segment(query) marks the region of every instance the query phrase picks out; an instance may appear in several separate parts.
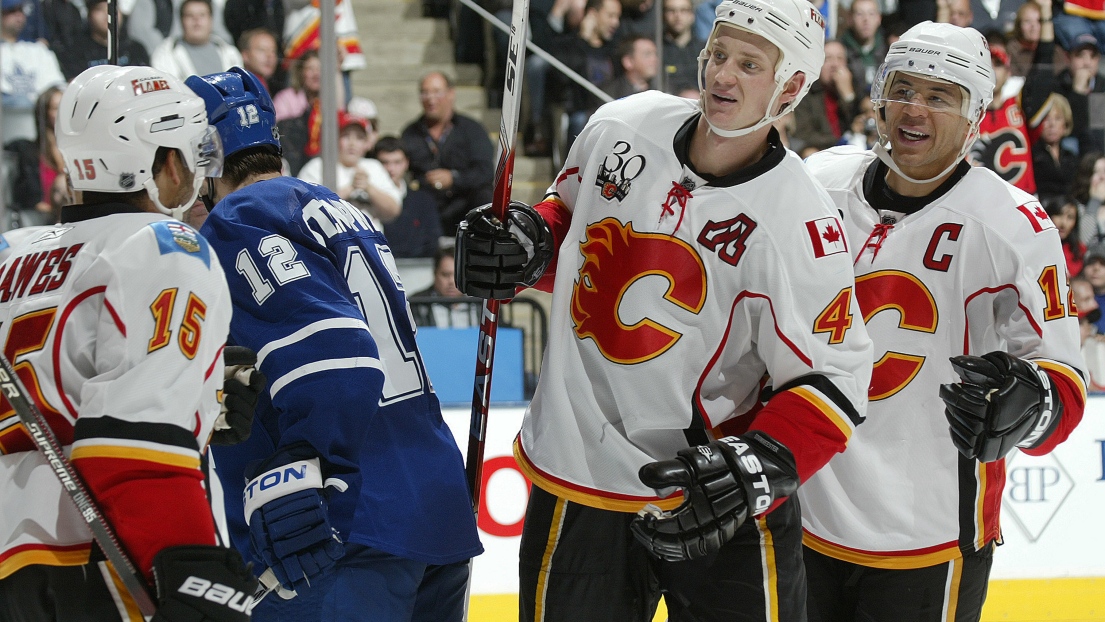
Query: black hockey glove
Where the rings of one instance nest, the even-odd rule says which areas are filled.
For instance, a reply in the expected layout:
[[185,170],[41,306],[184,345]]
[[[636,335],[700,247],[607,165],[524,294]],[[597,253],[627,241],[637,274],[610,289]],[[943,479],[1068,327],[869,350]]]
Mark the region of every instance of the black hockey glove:
[[1032,363],[996,350],[982,356],[957,356],[950,359],[954,370],[961,377],[962,383],[941,385],[940,396],[946,404],[945,414],[950,424],[952,441],[964,457],[990,463],[1005,456],[1015,447],[1032,448],[1043,442],[1053,431],[1062,415],[1062,402],[1047,373]]
[[642,482],[656,490],[676,486],[685,488],[685,501],[672,512],[663,512],[651,504],[641,511],[631,524],[631,529],[638,540],[655,556],[665,561],[681,561],[713,555],[731,538],[750,515],[755,517],[765,513],[775,500],[794,494],[799,482],[795,461],[790,451],[763,432],[752,431],[742,436],[729,437],[704,445],[680,450],[674,459],[647,464],[640,469],[639,476]]
[[538,281],[551,261],[554,250],[552,233],[544,219],[531,207],[518,201],[511,201],[508,207],[506,225],[492,216],[490,204],[471,210],[458,226],[455,255],[455,278],[458,289],[469,296],[502,300],[513,298],[519,286],[530,287]]
[[220,415],[216,420],[210,441],[211,445],[232,445],[246,440],[250,435],[256,404],[267,383],[265,376],[256,367],[256,353],[244,346],[227,346],[224,351],[224,381],[222,407]]
[[151,622],[244,622],[249,620],[253,604],[253,596],[258,584],[248,566],[244,565],[240,554],[236,550],[215,546],[190,545],[170,547],[162,550],[153,559],[158,605]]

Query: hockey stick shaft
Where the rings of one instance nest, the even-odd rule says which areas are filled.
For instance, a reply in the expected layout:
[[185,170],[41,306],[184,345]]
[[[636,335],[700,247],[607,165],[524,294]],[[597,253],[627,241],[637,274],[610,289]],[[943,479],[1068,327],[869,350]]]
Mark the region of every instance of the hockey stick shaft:
[[114,531],[94,501],[81,478],[65,455],[59,442],[45,418],[34,403],[27,398],[27,392],[11,364],[4,356],[0,354],[0,387],[17,414],[22,424],[37,447],[41,451],[65,490],[88,525],[96,542],[114,568],[120,579],[131,595],[143,615],[151,616],[155,613],[156,607],[144,579],[123,549]]
[[[524,70],[525,46],[528,22],[529,0],[514,0],[505,76],[499,139],[499,152],[492,205],[493,214],[501,221],[505,222],[511,195],[516,137],[521,108],[521,88]],[[487,300],[484,304],[480,325],[466,467],[466,475],[473,511],[478,520],[482,484],[483,462],[487,422],[490,402],[495,340],[501,303],[497,300]]]
[[108,0],[108,63],[114,65],[118,65],[119,57],[119,21],[118,4],[117,0]]

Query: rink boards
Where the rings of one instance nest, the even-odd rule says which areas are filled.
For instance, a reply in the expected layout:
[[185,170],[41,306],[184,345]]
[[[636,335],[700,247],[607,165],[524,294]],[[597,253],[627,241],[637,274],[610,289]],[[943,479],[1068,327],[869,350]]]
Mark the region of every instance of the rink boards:
[[[1069,439],[1048,456],[1037,458],[1018,453],[1009,461],[1007,485],[1003,497],[1002,525],[1005,543],[997,549],[984,620],[1026,622],[1041,620],[1084,621],[1105,619],[1105,458],[1105,397],[1090,398],[1083,421]],[[513,460],[511,444],[519,428],[525,408],[492,408],[489,418],[484,472],[485,494],[480,520],[481,538],[487,552],[474,561],[472,622],[511,619],[516,615],[517,553],[528,490],[527,484]],[[462,450],[468,445],[469,409],[448,409],[444,414]]]

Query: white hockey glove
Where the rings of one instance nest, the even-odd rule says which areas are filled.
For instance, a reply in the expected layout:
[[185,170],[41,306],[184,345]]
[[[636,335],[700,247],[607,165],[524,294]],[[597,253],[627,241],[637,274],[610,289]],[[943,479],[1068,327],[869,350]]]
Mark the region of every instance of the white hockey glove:
[[1005,456],[1016,447],[1025,448],[1036,447],[1047,439],[1057,426],[1063,412],[1063,405],[1056,389],[1047,373],[1032,363],[996,350],[981,356],[957,356],[951,358],[952,366],[963,382],[941,385],[940,396],[946,404],[945,414],[949,422],[953,442],[963,456],[983,462],[992,462]]
[[667,561],[681,561],[706,557],[715,553],[732,537],[749,516],[756,517],[766,513],[775,500],[792,495],[797,489],[799,480],[793,455],[788,449],[763,432],[753,430],[742,436],[728,437],[705,445],[683,449],[677,452],[677,458],[647,464],[640,469],[639,476],[642,482],[657,490],[675,486],[685,488],[685,501],[672,512],[664,512],[650,504],[630,523],[633,534],[654,556]]
[[264,391],[267,381],[264,375],[256,368],[256,354],[248,348],[240,346],[227,346],[224,350],[224,382],[220,415],[216,418],[210,444],[217,445],[230,445],[244,441],[250,436],[255,408],[260,395]]
[[471,210],[458,226],[455,256],[455,278],[458,289],[466,295],[480,298],[503,300],[513,298],[518,287],[530,287],[538,281],[548,266],[553,255],[553,235],[544,219],[530,206],[518,201],[511,201],[507,210],[507,222],[503,223],[492,215],[490,204]]

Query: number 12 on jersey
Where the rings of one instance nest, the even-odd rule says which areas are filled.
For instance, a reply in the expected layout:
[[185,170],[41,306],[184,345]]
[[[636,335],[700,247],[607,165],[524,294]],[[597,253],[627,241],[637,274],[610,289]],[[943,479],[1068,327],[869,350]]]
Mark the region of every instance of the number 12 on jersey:
[[[386,246],[368,245],[367,240],[353,238],[332,249],[343,261],[341,278],[355,299],[375,341],[385,378],[381,405],[423,394],[426,389],[425,374],[413,338],[414,329],[391,253]],[[294,243],[280,235],[268,235],[259,242],[256,253],[266,259],[265,266],[272,279],[265,277],[249,249],[242,249],[236,256],[235,269],[249,283],[254,300],[261,306],[276,292],[276,288],[312,275],[310,270],[298,257]]]

